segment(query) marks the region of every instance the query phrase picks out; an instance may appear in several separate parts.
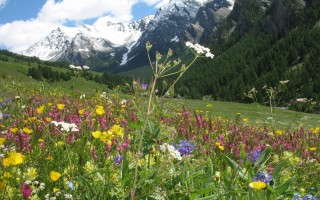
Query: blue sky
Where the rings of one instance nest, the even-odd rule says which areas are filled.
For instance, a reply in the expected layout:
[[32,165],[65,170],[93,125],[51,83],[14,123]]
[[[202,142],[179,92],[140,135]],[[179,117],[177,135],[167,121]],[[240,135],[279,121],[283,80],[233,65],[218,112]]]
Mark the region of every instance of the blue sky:
[[161,6],[170,0],[0,0],[0,48],[3,48],[17,52],[25,49],[43,38],[56,27],[61,26],[75,26],[82,23],[93,24],[99,17],[106,16],[110,17],[110,21],[127,22],[139,19],[147,15],[154,14]]

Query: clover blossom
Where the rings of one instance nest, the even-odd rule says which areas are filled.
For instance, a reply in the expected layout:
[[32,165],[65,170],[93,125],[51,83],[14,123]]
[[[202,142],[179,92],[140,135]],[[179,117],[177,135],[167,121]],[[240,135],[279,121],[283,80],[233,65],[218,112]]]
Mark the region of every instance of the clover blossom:
[[180,152],[181,156],[186,155],[187,155],[191,154],[194,150],[194,145],[193,145],[189,142],[185,140],[181,140],[180,143],[181,144],[176,144],[174,145],[176,150],[178,150]]
[[214,55],[211,53],[209,48],[204,47],[199,44],[193,44],[190,42],[186,42],[186,46],[190,48],[191,50],[197,52],[195,53],[200,55],[204,54],[205,56],[206,57],[213,59]]
[[255,176],[252,179],[253,182],[263,182],[267,184],[268,184],[272,183],[273,179],[272,175],[268,174],[270,173],[265,172],[261,172],[259,173]]

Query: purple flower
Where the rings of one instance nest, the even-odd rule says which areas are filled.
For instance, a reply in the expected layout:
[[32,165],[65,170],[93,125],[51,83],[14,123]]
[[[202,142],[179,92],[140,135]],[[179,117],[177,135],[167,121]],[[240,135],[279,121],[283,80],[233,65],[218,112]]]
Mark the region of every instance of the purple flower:
[[256,150],[254,151],[250,151],[248,155],[247,153],[247,157],[248,161],[252,162],[253,163],[258,159],[261,153],[261,151],[260,150]]
[[264,182],[267,184],[269,184],[273,182],[273,178],[272,175],[268,174],[270,173],[264,172],[266,173],[261,172],[259,173],[255,176],[252,179],[253,182],[259,182],[257,181]]
[[141,83],[141,87],[144,91],[145,90],[148,88],[148,84],[144,83]]
[[194,150],[195,146],[193,145],[189,142],[185,140],[181,140],[180,143],[181,144],[176,144],[174,145],[176,150],[178,150],[180,152],[181,156],[186,155],[187,155],[191,154]]
[[119,164],[123,161],[124,157],[123,155],[119,156],[115,156],[114,159],[114,165],[118,165]]
[[312,194],[308,194],[306,195],[301,199],[304,200],[318,200],[318,198],[311,195]]

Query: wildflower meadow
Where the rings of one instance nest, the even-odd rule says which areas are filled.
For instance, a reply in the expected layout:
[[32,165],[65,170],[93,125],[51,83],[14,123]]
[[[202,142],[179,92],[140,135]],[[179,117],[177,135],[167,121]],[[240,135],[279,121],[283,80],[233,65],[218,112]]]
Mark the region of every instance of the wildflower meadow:
[[[187,43],[194,58],[189,64],[184,64],[180,59],[172,60],[172,50],[166,55],[156,54],[154,62],[149,58],[154,76],[149,84],[136,81],[127,85],[132,95],[125,100],[115,93],[96,92],[90,95],[85,95],[76,91],[34,90],[16,83],[1,81],[2,92],[0,98],[0,199],[29,199],[34,200],[51,199],[146,199],[150,200],[181,199],[279,199],[300,200],[310,199],[315,200],[320,198],[320,126],[316,125],[312,128],[296,127],[286,130],[266,125],[250,125],[239,115],[234,119],[227,119],[217,116],[203,116],[201,112],[191,111],[186,107],[174,109],[166,104],[170,99],[174,85],[192,65],[196,59],[215,59],[209,48]],[[160,80],[169,76],[176,77],[174,82],[166,87],[166,91],[161,95],[157,89]],[[153,45],[147,43],[146,47],[148,54]]]

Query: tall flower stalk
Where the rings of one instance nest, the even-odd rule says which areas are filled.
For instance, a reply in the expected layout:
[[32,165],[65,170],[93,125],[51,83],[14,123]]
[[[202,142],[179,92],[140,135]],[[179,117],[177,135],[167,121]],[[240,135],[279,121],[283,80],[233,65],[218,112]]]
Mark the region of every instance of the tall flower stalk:
[[[138,168],[140,160],[142,147],[144,145],[143,141],[144,135],[145,137],[147,127],[151,119],[151,115],[154,113],[155,109],[159,107],[166,96],[174,87],[177,82],[183,75],[195,62],[198,58],[203,57],[207,57],[213,59],[214,55],[210,51],[210,49],[202,46],[198,44],[193,44],[190,42],[186,42],[186,45],[191,51],[194,55],[194,57],[188,65],[182,63],[181,59],[171,60],[173,53],[171,49],[169,49],[165,57],[157,51],[156,54],[155,62],[152,62],[150,55],[150,49],[152,48],[152,44],[149,42],[146,43],[146,48],[149,61],[153,74],[150,90],[148,98],[148,104],[147,108],[146,113],[141,113],[143,114],[142,118],[143,124],[141,131],[140,139],[138,145],[138,155],[136,156],[135,165],[134,180],[133,187],[131,190],[131,200],[135,199],[135,192],[137,187],[138,175]],[[175,75],[179,75],[168,88],[164,94],[160,97],[156,97],[157,90],[156,87],[159,79],[169,77]],[[154,100],[159,100],[154,104]]]

